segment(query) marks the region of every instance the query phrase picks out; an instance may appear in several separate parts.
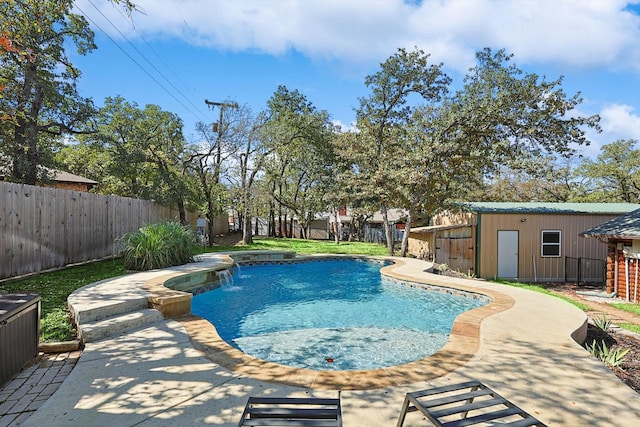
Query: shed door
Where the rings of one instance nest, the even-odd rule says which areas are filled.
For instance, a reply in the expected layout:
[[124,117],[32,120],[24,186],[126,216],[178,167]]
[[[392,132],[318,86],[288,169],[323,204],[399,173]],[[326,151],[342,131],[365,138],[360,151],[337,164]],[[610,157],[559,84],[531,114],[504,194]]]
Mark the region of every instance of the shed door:
[[447,264],[449,268],[467,274],[472,274],[475,272],[474,263],[473,238],[436,238],[435,262],[439,264]]
[[498,230],[498,277],[505,278],[518,278],[518,231],[510,230]]

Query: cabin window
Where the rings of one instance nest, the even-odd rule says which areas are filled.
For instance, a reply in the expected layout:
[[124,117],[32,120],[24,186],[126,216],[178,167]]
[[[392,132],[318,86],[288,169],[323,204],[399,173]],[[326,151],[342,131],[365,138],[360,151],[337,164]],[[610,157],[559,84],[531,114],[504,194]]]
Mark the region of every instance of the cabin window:
[[561,257],[561,230],[542,230],[541,243],[541,257]]

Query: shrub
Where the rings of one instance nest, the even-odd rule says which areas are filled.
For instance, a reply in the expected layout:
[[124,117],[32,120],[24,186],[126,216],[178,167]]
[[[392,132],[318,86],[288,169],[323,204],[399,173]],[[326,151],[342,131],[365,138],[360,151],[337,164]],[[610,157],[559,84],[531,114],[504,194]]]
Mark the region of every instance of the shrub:
[[605,313],[601,318],[593,318],[592,320],[594,324],[594,326],[601,330],[605,332],[608,331],[611,325],[611,321],[607,318]]
[[145,226],[134,232],[128,233],[118,239],[120,251],[125,268],[140,271],[185,264],[194,260],[192,253],[195,243],[195,234],[192,229],[177,222],[169,221]]
[[621,366],[630,350],[629,348],[617,347],[613,347],[609,348],[603,340],[600,347],[594,339],[591,345],[587,344],[585,347],[590,353],[608,366],[613,367]]

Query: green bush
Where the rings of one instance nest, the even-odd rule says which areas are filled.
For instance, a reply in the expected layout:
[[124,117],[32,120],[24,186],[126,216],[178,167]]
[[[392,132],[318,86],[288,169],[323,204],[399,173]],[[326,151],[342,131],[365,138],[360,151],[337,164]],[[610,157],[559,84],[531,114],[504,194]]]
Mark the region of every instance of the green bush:
[[591,345],[586,344],[586,349],[594,356],[610,367],[616,367],[622,364],[630,350],[629,348],[617,347],[608,348],[604,340],[601,342],[601,346],[597,345],[595,338]]
[[593,318],[592,320],[595,326],[602,331],[606,332],[610,329],[611,325],[612,322],[608,319],[607,318],[605,313],[601,318]]
[[194,260],[192,253],[195,243],[195,234],[192,229],[177,222],[169,221],[145,226],[134,232],[128,233],[118,239],[120,251],[125,269],[141,271],[186,264]]

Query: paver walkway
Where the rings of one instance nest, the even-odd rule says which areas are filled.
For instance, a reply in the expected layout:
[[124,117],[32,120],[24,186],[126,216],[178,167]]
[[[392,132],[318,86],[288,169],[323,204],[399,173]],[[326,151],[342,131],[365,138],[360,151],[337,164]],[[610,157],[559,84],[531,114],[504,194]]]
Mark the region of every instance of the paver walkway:
[[81,350],[54,354],[43,354],[29,366],[16,375],[0,389],[0,427],[20,425],[54,394],[75,366],[81,354]]

